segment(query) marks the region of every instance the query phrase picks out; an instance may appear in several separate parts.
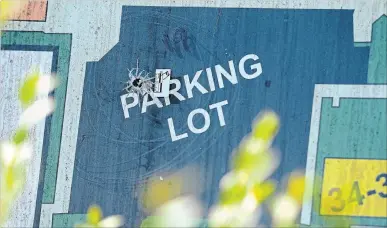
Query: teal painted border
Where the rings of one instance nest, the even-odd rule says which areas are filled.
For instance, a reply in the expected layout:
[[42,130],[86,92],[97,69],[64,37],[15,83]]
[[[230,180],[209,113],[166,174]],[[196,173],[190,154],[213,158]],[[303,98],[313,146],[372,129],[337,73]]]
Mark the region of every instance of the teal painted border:
[[387,15],[383,15],[373,23],[372,32],[372,38],[371,36],[372,42],[370,48],[369,64],[368,73],[368,83],[379,84],[387,84]]
[[73,227],[77,224],[78,224],[82,223],[86,221],[86,215],[84,214],[53,214],[52,222],[52,226],[53,228],[58,227]]
[[57,65],[57,76],[60,80],[60,86],[55,91],[56,109],[51,117],[52,123],[50,127],[50,135],[48,143],[47,163],[45,164],[44,175],[44,183],[42,199],[42,204],[50,204],[54,203],[55,195],[56,182],[60,152],[62,129],[63,125],[64,111],[67,87],[67,83],[69,71],[69,65],[70,59],[72,34],[48,34],[41,32],[11,31],[5,31],[2,33],[1,44],[3,46],[8,45],[15,46],[13,45],[24,46],[26,51],[30,49],[27,47],[46,46],[56,47],[58,53],[56,67]]

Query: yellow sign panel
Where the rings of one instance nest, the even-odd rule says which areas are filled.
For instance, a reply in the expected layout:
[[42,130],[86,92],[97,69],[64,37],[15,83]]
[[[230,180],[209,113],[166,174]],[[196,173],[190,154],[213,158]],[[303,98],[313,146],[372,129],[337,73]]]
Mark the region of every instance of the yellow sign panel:
[[387,160],[374,160],[352,159],[341,159],[327,158],[325,160],[323,182],[321,197],[320,211],[320,215],[362,216],[371,217],[387,217]]

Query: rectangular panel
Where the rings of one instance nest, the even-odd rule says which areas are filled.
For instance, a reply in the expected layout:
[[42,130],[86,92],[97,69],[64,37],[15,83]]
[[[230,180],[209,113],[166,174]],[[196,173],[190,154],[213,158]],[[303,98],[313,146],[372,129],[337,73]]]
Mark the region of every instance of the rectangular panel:
[[342,159],[326,158],[325,163],[320,211],[321,215],[343,215],[356,216],[379,217],[387,217],[387,160],[347,159]]

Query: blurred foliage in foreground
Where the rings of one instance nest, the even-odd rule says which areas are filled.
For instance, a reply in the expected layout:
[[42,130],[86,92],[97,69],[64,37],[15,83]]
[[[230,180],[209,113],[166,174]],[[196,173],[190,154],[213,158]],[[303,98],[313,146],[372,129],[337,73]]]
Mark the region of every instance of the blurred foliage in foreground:
[[155,192],[166,194],[170,194],[170,199],[163,202],[154,203],[153,208],[150,208],[152,215],[143,221],[142,227],[199,227],[205,217],[209,227],[255,227],[260,224],[260,219],[263,203],[267,203],[272,217],[272,227],[285,227],[294,226],[299,215],[304,194],[305,179],[303,173],[298,171],[292,172],[285,181],[285,186],[282,191],[276,192],[277,184],[274,180],[268,179],[277,168],[280,162],[278,153],[272,147],[272,142],[279,129],[279,117],[274,113],[269,111],[260,114],[253,125],[251,134],[245,137],[238,148],[234,151],[229,172],[224,175],[220,182],[219,190],[220,194],[218,202],[210,210],[208,216],[204,216],[201,203],[195,194],[184,194],[176,198],[176,194],[171,194],[174,188],[169,191],[161,190],[160,185],[150,181],[142,199],[149,211],[149,199],[160,200],[161,196],[157,197],[153,196]]
[[28,135],[31,128],[48,115],[54,110],[54,99],[48,95],[55,87],[57,83],[54,77],[50,75],[41,75],[38,71],[34,71],[28,75],[25,81],[19,90],[19,98],[22,109],[22,113],[19,120],[19,125],[11,139],[0,143],[0,226],[5,223],[8,217],[14,203],[23,191],[26,180],[26,174],[32,154],[32,146],[28,139]]
[[122,216],[116,215],[107,217],[103,219],[103,215],[102,211],[100,207],[96,205],[93,205],[89,207],[87,214],[87,219],[85,223],[75,225],[76,228],[86,228],[93,227],[98,228],[98,227],[102,228],[106,228],[107,227],[112,228],[121,227],[123,224],[123,220]]
[[[252,127],[252,132],[244,138],[239,146],[234,152],[230,162],[230,169],[222,178],[219,185],[219,201],[211,207],[208,214],[204,214],[205,209],[199,199],[200,188],[190,192],[185,190],[185,185],[192,186],[196,180],[201,179],[192,176],[192,172],[188,175],[186,170],[168,176],[160,177],[159,181],[155,178],[149,180],[146,187],[141,190],[143,207],[150,216],[143,220],[141,226],[142,228],[153,227],[219,227],[225,228],[248,227],[267,227],[269,224],[262,224],[261,215],[264,208],[268,208],[271,216],[271,227],[299,227],[298,221],[304,196],[313,194],[314,198],[319,197],[317,191],[313,193],[310,188],[305,191],[306,181],[303,172],[296,170],[283,179],[283,183],[279,184],[270,178],[279,165],[280,161],[278,152],[272,148],[272,143],[279,129],[280,120],[274,112],[268,111],[260,114]],[[342,217],[326,219],[325,223],[333,227],[350,227],[350,220]],[[319,177],[315,177],[315,182],[321,183]],[[319,207],[314,209],[318,211]]]

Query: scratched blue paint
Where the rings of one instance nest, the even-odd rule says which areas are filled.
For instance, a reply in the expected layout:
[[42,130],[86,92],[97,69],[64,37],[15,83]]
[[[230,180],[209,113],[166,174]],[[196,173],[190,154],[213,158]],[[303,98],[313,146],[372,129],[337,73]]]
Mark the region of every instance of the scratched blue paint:
[[[194,163],[200,166],[206,174],[201,181],[206,188],[203,199],[207,206],[215,202],[219,179],[227,170],[229,157],[233,149],[251,129],[251,123],[258,112],[270,108],[279,113],[283,127],[274,143],[282,152],[282,164],[273,177],[277,179],[297,168],[305,169],[314,84],[366,84],[369,47],[353,47],[353,10],[298,10],[189,8],[123,7],[120,42],[99,61],[87,64],[70,207],[70,213],[84,213],[91,203],[99,203],[107,214],[123,214],[127,220],[127,227],[137,227],[144,215],[134,194],[134,187],[154,172],[179,168],[185,165]],[[232,85],[226,80],[224,88],[203,95],[195,91],[194,98],[159,109],[153,106],[143,115],[138,107],[130,110],[130,118],[125,121],[119,97],[122,93],[123,84],[127,79],[127,70],[136,66],[138,58],[140,67],[153,73],[156,68],[171,68],[173,77],[180,77],[187,73],[192,78],[196,71],[219,64],[226,68],[228,60],[234,60],[235,66],[243,56],[251,53],[258,55],[263,69],[262,76],[252,80],[245,80],[238,73],[238,84]],[[215,110],[211,112],[211,125],[208,131],[199,135],[190,134],[187,138],[172,143],[166,118],[172,117],[178,134],[187,131],[186,118],[191,111],[197,108],[208,109],[208,105],[228,99],[228,105],[224,106],[226,126],[220,128]],[[189,40],[185,46],[179,40],[185,33]],[[207,87],[205,73],[200,81]],[[176,49],[174,42],[181,48]]]

